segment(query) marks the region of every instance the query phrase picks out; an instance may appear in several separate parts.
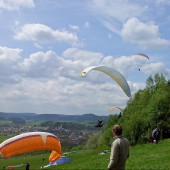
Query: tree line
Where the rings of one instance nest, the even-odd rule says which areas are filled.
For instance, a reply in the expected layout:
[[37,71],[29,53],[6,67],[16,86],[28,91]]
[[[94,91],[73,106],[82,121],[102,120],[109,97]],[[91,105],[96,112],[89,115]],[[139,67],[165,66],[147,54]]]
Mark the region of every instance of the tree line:
[[168,138],[170,137],[170,81],[166,80],[165,76],[162,74],[156,74],[148,78],[146,82],[146,87],[142,90],[137,91],[129,100],[127,103],[127,106],[122,113],[111,115],[109,120],[100,134],[95,134],[88,140],[86,144],[86,149],[92,145],[93,147],[104,146],[109,146],[113,140],[112,131],[112,126],[115,124],[121,124],[123,128],[123,135],[127,137],[132,145],[138,144],[139,143],[143,143],[144,139],[149,136],[153,129],[157,127],[159,130],[161,135],[161,139]]

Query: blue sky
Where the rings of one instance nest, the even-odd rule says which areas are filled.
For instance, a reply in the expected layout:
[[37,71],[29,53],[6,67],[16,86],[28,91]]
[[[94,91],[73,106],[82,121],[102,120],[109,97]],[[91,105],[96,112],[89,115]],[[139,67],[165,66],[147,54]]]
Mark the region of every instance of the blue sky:
[[[0,21],[1,23],[0,32],[0,107],[2,112],[33,112],[39,114],[49,113],[50,114],[80,114],[93,113],[99,115],[110,115],[119,111],[109,112],[110,106],[118,106],[125,109],[126,104],[129,99],[116,82],[112,80],[104,74],[96,71],[91,71],[86,77],[82,78],[80,74],[82,70],[90,66],[104,65],[118,70],[125,78],[129,85],[132,95],[140,89],[145,88],[145,83],[148,77],[157,73],[163,73],[169,80],[170,70],[170,63],[169,59],[170,49],[170,36],[169,32],[170,22],[170,0],[156,0],[152,1],[148,0],[106,0],[42,0],[0,0]],[[143,57],[133,55],[137,53],[143,53],[149,56],[149,60]],[[139,67],[142,71],[137,71]]]

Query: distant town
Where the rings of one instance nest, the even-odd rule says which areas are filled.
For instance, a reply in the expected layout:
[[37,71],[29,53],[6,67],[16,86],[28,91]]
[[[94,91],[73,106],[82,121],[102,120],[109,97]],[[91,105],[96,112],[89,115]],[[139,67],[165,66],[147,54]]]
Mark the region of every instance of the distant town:
[[13,137],[14,136],[22,133],[29,132],[33,132],[37,131],[53,133],[55,135],[59,138],[63,147],[73,147],[77,145],[81,145],[88,140],[89,136],[98,131],[99,131],[103,130],[100,128],[96,128],[95,129],[94,124],[89,125],[85,124],[81,124],[73,122],[57,122],[53,121],[39,122],[31,122],[21,121],[19,122],[15,120],[11,121],[1,121],[0,119],[0,134],[3,136]]

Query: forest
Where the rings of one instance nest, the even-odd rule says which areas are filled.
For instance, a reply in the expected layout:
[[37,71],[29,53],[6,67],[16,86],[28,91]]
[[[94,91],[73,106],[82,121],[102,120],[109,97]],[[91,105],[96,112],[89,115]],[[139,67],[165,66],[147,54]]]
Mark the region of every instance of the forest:
[[96,133],[92,135],[86,143],[85,148],[91,148],[91,147],[95,148],[103,146],[110,146],[111,142],[113,141],[112,128],[114,124],[118,124],[122,125],[123,129],[123,134],[130,142],[132,146],[137,144],[144,143],[144,139],[148,137],[154,128],[158,128],[160,132],[160,139],[170,138],[170,81],[166,80],[165,76],[162,74],[155,74],[154,76],[150,76],[147,80],[145,89],[140,90],[133,95],[127,103],[127,105],[123,112],[115,115],[111,115],[109,119],[102,132],[103,133]]

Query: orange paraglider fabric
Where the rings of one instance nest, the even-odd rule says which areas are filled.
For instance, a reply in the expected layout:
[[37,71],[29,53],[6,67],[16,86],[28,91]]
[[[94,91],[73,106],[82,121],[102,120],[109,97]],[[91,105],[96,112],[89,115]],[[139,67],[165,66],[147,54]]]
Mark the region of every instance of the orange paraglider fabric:
[[49,162],[54,162],[60,158],[61,158],[61,154],[57,153],[59,152],[53,151],[52,151],[49,158]]
[[30,133],[25,133],[8,139],[2,143],[0,145],[0,153],[4,158],[8,158],[12,156],[29,152],[31,152],[39,150],[53,150],[59,155],[61,155],[61,145],[59,139],[54,135],[50,133],[44,132],[28,132]]
[[145,54],[141,53],[136,53],[138,54],[134,54],[137,55],[142,56],[147,58],[149,61],[149,57]]

